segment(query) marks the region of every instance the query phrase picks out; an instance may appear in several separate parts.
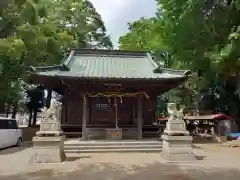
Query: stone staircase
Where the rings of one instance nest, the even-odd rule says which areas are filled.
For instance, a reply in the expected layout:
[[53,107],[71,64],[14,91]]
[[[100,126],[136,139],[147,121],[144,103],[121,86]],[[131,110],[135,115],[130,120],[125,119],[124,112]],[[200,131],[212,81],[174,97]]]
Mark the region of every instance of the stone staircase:
[[159,152],[160,154],[162,147],[162,142],[159,140],[132,140],[112,141],[103,140],[87,141],[83,141],[75,139],[75,140],[71,139],[70,140],[66,140],[64,144],[65,153],[122,153],[139,152],[148,153]]

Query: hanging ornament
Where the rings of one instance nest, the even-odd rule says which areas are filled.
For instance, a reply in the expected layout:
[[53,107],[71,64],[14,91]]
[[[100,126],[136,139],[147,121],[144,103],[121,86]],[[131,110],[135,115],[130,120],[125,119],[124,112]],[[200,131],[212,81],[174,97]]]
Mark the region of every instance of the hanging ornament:
[[123,103],[122,97],[120,95],[120,102]]
[[88,92],[87,92],[84,94],[90,97],[100,97],[98,96],[108,97],[108,98],[113,96],[116,97],[116,96],[119,97],[124,97],[135,96],[139,94],[141,94],[145,95],[146,99],[149,99],[150,98],[148,94],[146,92],[142,91],[134,93],[123,93],[121,94],[117,93],[113,93],[109,94],[109,92],[105,94],[103,93],[92,94]]

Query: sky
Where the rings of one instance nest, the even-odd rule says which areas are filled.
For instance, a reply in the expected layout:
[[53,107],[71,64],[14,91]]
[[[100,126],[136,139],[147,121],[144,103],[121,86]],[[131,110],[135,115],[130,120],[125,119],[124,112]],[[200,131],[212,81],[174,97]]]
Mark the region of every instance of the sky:
[[100,15],[101,15],[109,34],[110,34],[112,40],[115,47],[116,48],[118,47],[118,43],[119,37],[123,35],[128,32],[128,28],[127,23],[130,22],[140,19],[140,17],[152,17],[156,11],[156,7],[157,7],[155,0],[90,0]]

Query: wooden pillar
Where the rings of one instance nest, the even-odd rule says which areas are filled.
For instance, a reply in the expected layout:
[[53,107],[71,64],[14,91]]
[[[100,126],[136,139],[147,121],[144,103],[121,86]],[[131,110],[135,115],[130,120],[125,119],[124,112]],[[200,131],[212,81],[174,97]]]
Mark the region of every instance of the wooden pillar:
[[87,116],[86,120],[87,118],[86,125],[89,124],[90,120],[90,100],[91,99],[87,98]]
[[65,124],[63,123],[67,120],[65,118],[66,116],[66,103],[65,105],[66,101],[65,98],[66,100],[65,94],[63,97],[62,103],[62,107],[61,120],[61,124]]
[[137,117],[138,124],[137,122],[138,126],[137,125],[138,129],[138,139],[142,139],[142,126],[143,116],[142,118],[143,110],[143,106],[142,108],[143,102],[141,98],[138,98],[137,101],[137,113],[138,119]]
[[63,113],[64,111],[63,115],[65,116],[63,116],[64,122],[63,120],[64,124],[68,122],[69,113],[68,112],[69,99],[68,98],[65,94],[64,96],[64,102],[63,100],[64,106],[63,105],[64,110]]
[[91,111],[92,105],[92,99],[89,98],[88,101],[88,117],[87,115],[88,120],[88,124],[91,124],[91,113],[92,109]]
[[87,96],[84,96],[83,99],[83,106],[82,121],[82,140],[86,139],[86,138],[87,133],[86,135],[87,122],[88,110],[87,106],[88,108],[88,100]]
[[133,125],[134,125],[138,124],[136,122],[136,108],[135,99],[133,99],[132,110],[132,121]]
[[118,129],[118,108],[117,99],[116,96],[114,100],[115,108],[115,128]]

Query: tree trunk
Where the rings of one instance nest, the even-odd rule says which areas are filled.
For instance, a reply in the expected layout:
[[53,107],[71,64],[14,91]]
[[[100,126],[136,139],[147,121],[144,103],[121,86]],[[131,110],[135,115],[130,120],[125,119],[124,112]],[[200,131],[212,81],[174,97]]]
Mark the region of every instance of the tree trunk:
[[36,126],[37,119],[37,115],[38,109],[36,109],[38,108],[34,109],[33,114],[33,121],[32,125],[35,126]]
[[12,118],[15,119],[16,117],[17,112],[18,108],[18,104],[17,103],[15,104],[14,105],[12,113]]
[[238,96],[240,99],[240,73],[236,73],[237,79],[236,77],[237,81],[236,84],[236,88],[235,92]]
[[8,117],[10,109],[10,107],[7,103],[6,108],[5,112],[7,118]]
[[29,114],[28,127],[31,127],[32,123],[32,118],[33,110],[31,109],[29,109]]
[[215,104],[216,106],[215,102],[215,98],[214,89],[212,87],[211,92],[212,102],[213,112],[214,113],[216,113],[216,111]]
[[[236,88],[235,93],[238,97],[240,100],[240,72],[237,72],[236,75],[237,78],[236,79],[237,83],[236,81]],[[235,119],[239,129],[240,125],[240,118],[239,120],[238,116],[240,113],[239,105],[236,110],[234,111],[236,112],[230,112],[236,117],[232,117],[237,119]]]
[[48,90],[45,106],[48,108],[50,108],[52,96],[52,91],[53,90],[49,89]]
[[4,113],[5,109],[5,105],[4,102],[1,102],[0,105],[0,113]]

